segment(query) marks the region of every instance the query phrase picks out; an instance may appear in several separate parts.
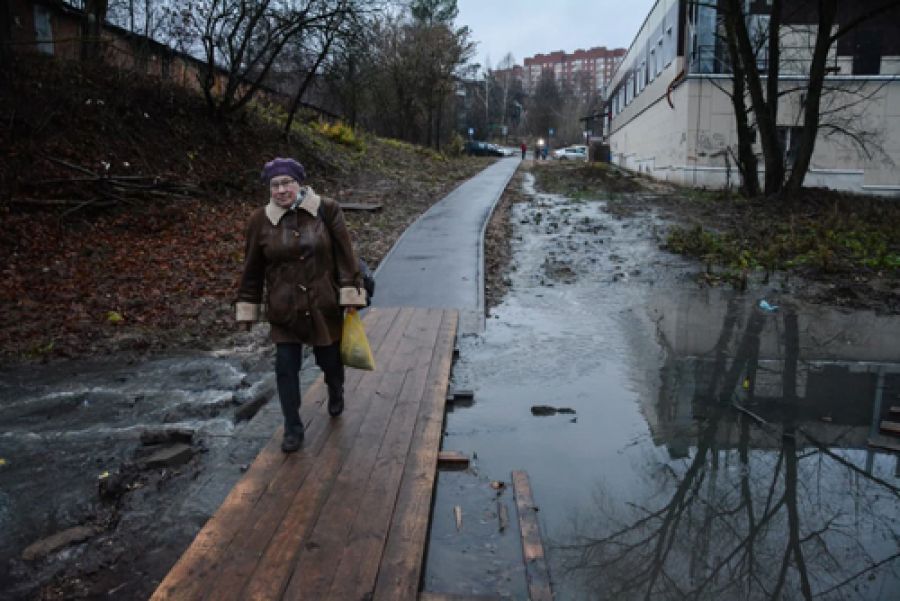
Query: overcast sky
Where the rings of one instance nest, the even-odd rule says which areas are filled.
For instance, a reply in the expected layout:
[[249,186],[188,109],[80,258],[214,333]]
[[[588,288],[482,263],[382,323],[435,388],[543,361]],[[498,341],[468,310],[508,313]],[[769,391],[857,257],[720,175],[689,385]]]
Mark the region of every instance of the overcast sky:
[[568,53],[597,46],[628,48],[656,0],[458,0],[459,13],[456,22],[457,26],[467,25],[472,31],[472,40],[479,42],[473,61],[484,65],[489,55],[491,67],[495,67],[508,51],[512,53],[516,64],[522,65],[524,58],[537,54],[562,50]]

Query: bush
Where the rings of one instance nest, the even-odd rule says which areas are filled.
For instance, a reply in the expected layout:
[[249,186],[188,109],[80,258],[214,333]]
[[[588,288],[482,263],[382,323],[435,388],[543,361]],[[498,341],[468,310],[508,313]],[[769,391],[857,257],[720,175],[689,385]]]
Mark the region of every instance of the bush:
[[334,123],[322,122],[318,128],[320,133],[336,142],[359,151],[365,150],[365,143],[357,136],[352,128],[342,122],[339,121]]

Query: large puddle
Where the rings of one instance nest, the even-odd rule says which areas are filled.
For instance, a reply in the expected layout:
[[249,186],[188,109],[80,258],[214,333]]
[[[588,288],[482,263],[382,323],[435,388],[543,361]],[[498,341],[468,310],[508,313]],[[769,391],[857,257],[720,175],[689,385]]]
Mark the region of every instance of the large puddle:
[[[727,290],[698,289],[688,277],[685,262],[658,249],[657,222],[650,214],[622,221],[605,212],[601,202],[574,202],[558,196],[538,194],[512,211],[516,232],[510,293],[492,312],[483,335],[462,337],[452,386],[475,390],[475,403],[449,412],[443,447],[475,456],[470,471],[440,473],[425,578],[426,591],[527,597],[514,500],[508,486],[511,470],[524,469],[529,474],[557,599],[899,599],[900,593],[900,466],[897,455],[869,444],[900,444],[900,439],[879,435],[879,424],[900,401],[900,318],[802,305],[779,293],[778,287],[744,296]],[[533,416],[536,404],[575,411]],[[508,511],[510,525],[501,532],[499,514]],[[762,297],[777,310],[759,308]]]

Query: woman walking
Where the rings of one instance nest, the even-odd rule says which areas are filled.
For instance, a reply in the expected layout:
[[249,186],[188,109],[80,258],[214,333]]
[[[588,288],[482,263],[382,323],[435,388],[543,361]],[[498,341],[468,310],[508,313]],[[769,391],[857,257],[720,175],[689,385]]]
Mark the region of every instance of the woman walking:
[[293,452],[300,448],[304,435],[304,427],[299,415],[300,399],[299,371],[302,363],[302,344],[312,345],[317,365],[323,370],[328,392],[328,412],[333,417],[340,416],[344,406],[343,390],[344,370],[340,357],[340,340],[344,309],[353,310],[366,304],[358,263],[340,206],[335,201],[318,196],[311,187],[302,185],[307,176],[302,165],[292,158],[276,158],[263,166],[262,177],[269,187],[269,203],[251,214],[246,229],[246,255],[236,304],[237,322],[250,325],[262,318],[264,288],[266,295],[266,318],[271,325],[270,336],[276,347],[275,366],[277,389],[284,418],[283,452]]

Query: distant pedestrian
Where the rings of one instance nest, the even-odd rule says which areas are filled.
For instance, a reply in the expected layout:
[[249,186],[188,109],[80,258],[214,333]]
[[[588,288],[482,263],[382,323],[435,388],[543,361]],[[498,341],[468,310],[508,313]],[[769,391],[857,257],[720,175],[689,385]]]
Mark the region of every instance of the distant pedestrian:
[[533,157],[535,161],[541,160],[540,159],[541,153],[541,149],[540,146],[535,146],[534,150],[533,151]]
[[527,144],[523,141],[520,146],[522,160],[525,160],[526,156],[527,146]]
[[245,260],[236,303],[237,321],[249,325],[261,319],[261,311],[265,303],[271,338],[276,347],[275,366],[277,390],[284,418],[283,452],[298,451],[304,437],[304,427],[299,416],[300,400],[299,370],[302,362],[302,344],[312,346],[317,365],[323,370],[328,392],[328,412],[333,417],[340,415],[344,407],[343,388],[345,371],[339,354],[344,310],[352,311],[367,304],[359,265],[341,209],[336,201],[319,196],[309,187],[301,184],[307,178],[303,166],[292,158],[277,158],[265,164],[261,175],[269,190],[269,202],[252,213],[247,226]]
[[542,158],[543,160],[547,160],[548,156],[548,147],[545,145],[542,150]]

